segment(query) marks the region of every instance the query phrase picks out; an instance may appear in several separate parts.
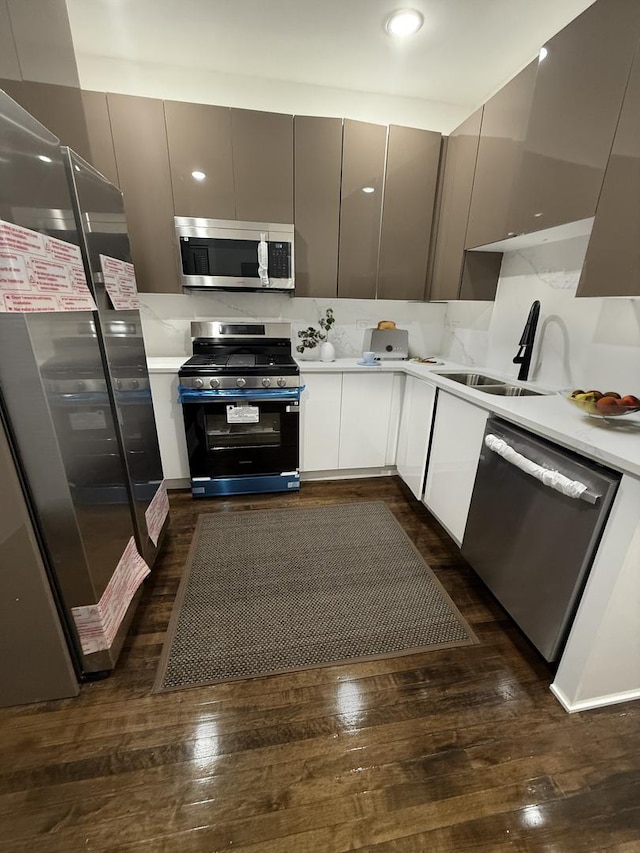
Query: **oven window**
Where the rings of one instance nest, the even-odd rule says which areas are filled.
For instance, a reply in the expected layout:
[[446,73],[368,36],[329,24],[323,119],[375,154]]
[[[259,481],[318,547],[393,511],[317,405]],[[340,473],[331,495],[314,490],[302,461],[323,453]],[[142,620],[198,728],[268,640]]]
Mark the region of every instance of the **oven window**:
[[281,417],[279,413],[260,413],[260,421],[256,423],[227,423],[226,412],[219,413],[205,413],[205,420],[207,448],[210,452],[236,447],[248,448],[253,447],[279,447],[281,443]]

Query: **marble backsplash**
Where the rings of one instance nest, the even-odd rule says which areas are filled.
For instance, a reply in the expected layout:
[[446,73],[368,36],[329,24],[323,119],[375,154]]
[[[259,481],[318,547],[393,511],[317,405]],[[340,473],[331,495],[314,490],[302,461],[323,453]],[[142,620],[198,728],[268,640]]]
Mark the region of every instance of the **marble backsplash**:
[[336,321],[329,338],[335,347],[337,357],[352,357],[360,355],[363,349],[365,330],[375,326],[379,320],[388,319],[395,321],[399,328],[408,329],[410,355],[429,356],[441,351],[446,304],[382,300],[318,299],[291,297],[285,294],[276,294],[219,292],[211,293],[194,292],[185,294],[140,294],[142,323],[147,356],[187,356],[191,354],[190,322],[195,320],[243,318],[291,321],[294,348],[297,342],[297,331],[313,325],[319,328],[318,322],[328,307],[333,308]]
[[191,320],[242,318],[285,320],[291,322],[295,347],[297,331],[317,322],[329,306],[335,311],[336,323],[330,335],[338,357],[353,357],[362,353],[365,330],[388,318],[409,331],[410,355],[428,356],[438,354],[457,363],[497,370],[516,377],[519,367],[512,362],[533,300],[540,299],[541,309],[530,379],[550,388],[595,388],[640,394],[640,299],[575,298],[588,238],[580,237],[521,250],[505,253],[495,302],[424,303],[396,301],[317,299],[293,297],[283,294],[237,293],[141,294],[141,315],[148,356],[188,356],[191,352],[190,325]]
[[640,390],[640,300],[623,298],[575,298],[588,238],[581,237],[504,254],[496,302],[448,303],[442,345],[442,356],[461,363],[495,369],[516,377],[520,366],[512,363],[533,300],[539,299],[541,306],[536,345],[534,349],[530,379],[550,388],[596,388],[637,394]]

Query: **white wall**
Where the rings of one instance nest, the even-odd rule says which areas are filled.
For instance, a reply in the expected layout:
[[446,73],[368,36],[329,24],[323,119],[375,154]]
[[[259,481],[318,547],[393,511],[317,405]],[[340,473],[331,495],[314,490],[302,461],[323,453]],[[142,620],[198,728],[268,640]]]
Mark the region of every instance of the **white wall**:
[[87,89],[166,99],[278,112],[289,114],[342,117],[382,124],[398,124],[448,133],[462,122],[473,110],[469,107],[412,98],[274,80],[267,77],[255,77],[226,74],[209,70],[130,61],[79,53],[76,56],[82,89]]
[[575,298],[575,294],[587,246],[587,236],[513,252],[505,253],[495,303],[449,303],[447,307],[442,354],[465,364],[483,366],[516,376],[519,366],[512,363],[532,301],[538,299],[541,303],[540,320],[530,379],[553,388],[595,388],[637,394],[640,390],[640,299]]
[[191,354],[190,324],[192,320],[238,318],[277,319],[291,321],[295,347],[297,340],[297,331],[311,325],[319,328],[318,321],[328,307],[333,308],[337,322],[329,335],[339,357],[350,357],[362,354],[365,328],[375,327],[379,320],[387,319],[394,320],[398,326],[409,330],[410,355],[428,356],[438,353],[441,347],[446,305],[395,301],[358,300],[348,299],[334,300],[290,297],[286,294],[232,293],[195,293],[182,295],[140,294],[143,331],[148,356],[187,356]]

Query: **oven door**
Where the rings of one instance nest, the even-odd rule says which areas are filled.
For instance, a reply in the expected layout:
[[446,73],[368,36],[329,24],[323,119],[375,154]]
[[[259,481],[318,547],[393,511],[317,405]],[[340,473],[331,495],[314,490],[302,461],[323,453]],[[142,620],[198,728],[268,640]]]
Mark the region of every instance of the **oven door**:
[[299,401],[293,398],[258,395],[211,397],[191,392],[182,396],[183,412],[193,495],[227,494],[241,492],[288,490],[299,487]]

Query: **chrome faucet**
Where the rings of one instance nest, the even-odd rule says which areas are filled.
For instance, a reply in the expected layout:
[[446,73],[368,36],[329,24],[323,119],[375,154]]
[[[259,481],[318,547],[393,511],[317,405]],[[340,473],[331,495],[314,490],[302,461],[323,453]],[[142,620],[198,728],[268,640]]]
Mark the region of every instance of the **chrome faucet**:
[[522,335],[520,339],[518,353],[513,359],[513,363],[521,365],[518,375],[518,380],[526,381],[528,378],[534,342],[538,321],[540,309],[540,303],[537,299],[532,305]]

